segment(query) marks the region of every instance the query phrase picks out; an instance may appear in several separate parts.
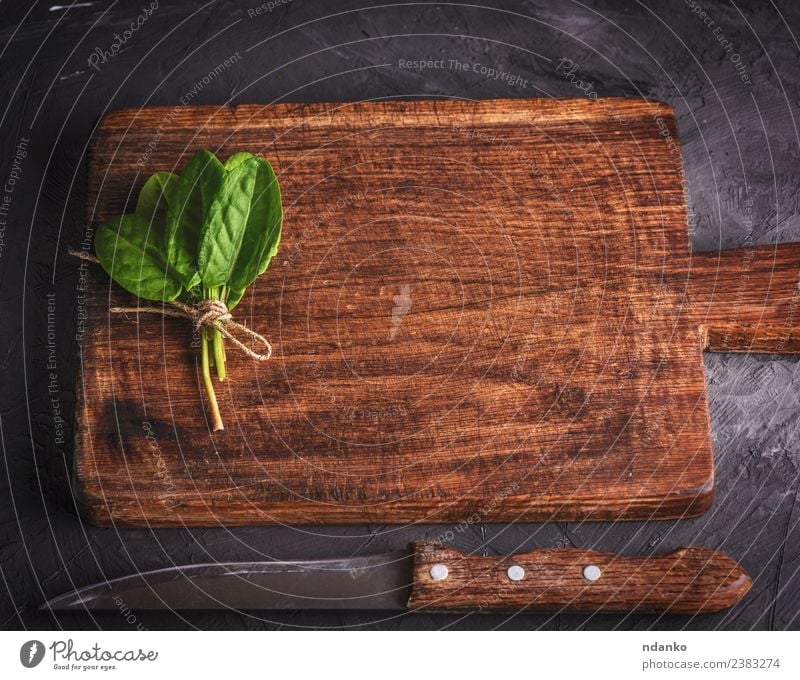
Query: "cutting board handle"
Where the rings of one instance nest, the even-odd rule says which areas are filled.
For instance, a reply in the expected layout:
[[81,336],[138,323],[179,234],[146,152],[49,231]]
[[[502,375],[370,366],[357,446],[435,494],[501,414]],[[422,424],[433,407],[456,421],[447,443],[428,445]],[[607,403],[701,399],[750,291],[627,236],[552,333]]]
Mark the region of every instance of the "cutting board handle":
[[800,354],[800,243],[786,243],[777,245],[693,253],[690,262],[690,270],[686,273],[691,310],[699,327],[704,350],[715,352],[739,352],[793,354]]
[[465,554],[433,542],[418,542],[411,545],[414,551],[413,586],[408,608],[434,611],[473,610],[486,612],[535,610],[558,611],[653,612],[660,613],[693,614],[718,611],[736,604],[751,587],[751,579],[739,564],[723,554],[701,547],[685,547],[667,554],[645,557],[628,557],[581,549],[548,549],[507,556],[484,557]]

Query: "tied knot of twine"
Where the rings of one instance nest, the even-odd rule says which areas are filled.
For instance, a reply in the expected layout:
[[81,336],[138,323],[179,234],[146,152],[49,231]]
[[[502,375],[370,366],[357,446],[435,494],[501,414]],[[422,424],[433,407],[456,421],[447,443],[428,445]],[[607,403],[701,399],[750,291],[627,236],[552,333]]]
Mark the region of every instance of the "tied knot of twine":
[[[111,307],[109,312],[127,314],[154,313],[172,317],[188,319],[192,321],[196,330],[205,329],[217,330],[238,349],[249,357],[257,361],[265,361],[271,358],[272,347],[268,340],[260,334],[233,320],[231,312],[223,300],[213,299],[205,299],[191,305],[175,300],[167,302],[162,306]],[[70,255],[99,264],[97,259],[84,251],[70,251]],[[255,351],[242,342],[241,337],[252,340],[263,347],[262,353]]]
[[217,322],[227,324],[232,321],[232,314],[223,301],[215,299],[201,300],[193,307],[187,307],[187,312],[191,313],[195,327],[198,330],[203,327],[212,327]]

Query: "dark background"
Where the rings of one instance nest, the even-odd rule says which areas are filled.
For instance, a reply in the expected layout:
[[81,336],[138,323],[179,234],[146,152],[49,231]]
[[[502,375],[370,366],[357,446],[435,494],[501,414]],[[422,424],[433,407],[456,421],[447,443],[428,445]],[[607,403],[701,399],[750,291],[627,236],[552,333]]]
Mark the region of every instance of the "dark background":
[[[77,3],[68,9],[51,3],[2,2],[0,14],[0,179],[9,178],[19,142],[27,139],[0,252],[0,356],[3,464],[0,474],[0,621],[2,628],[246,628],[317,627],[573,629],[779,629],[800,627],[800,505],[797,501],[800,460],[800,377],[797,358],[705,355],[719,489],[713,509],[698,519],[639,523],[477,525],[455,536],[454,547],[491,555],[534,548],[574,545],[630,554],[664,551],[691,543],[725,551],[742,562],[755,579],[747,599],[729,612],[699,617],[583,615],[448,616],[289,612],[139,613],[132,624],[120,613],[53,615],[36,611],[40,602],[73,586],[175,563],[356,554],[398,548],[411,539],[442,535],[442,527],[300,527],[152,531],[99,529],[81,523],[72,512],[68,481],[71,446],[55,444],[56,429],[49,393],[47,295],[54,293],[57,378],[67,443],[71,437],[77,350],[74,340],[76,265],[65,252],[81,238],[87,141],[101,113],[119,107],[178,103],[197,81],[238,50],[242,58],[200,91],[191,103],[341,101],[418,95],[473,98],[586,96],[555,69],[563,57],[580,66],[576,74],[598,94],[656,98],[669,102],[678,113],[686,168],[693,248],[702,250],[800,240],[798,176],[800,108],[800,8],[796,2],[700,2],[713,24],[709,28],[688,2],[502,2],[483,7],[414,3],[380,6],[359,2],[292,1],[251,17],[259,2],[183,3],[165,0],[115,57],[93,70],[87,60],[96,47],[107,49],[149,1]],[[454,58],[516,73],[529,81],[522,87],[485,79],[470,71],[431,70],[421,73],[398,68],[398,60]]]

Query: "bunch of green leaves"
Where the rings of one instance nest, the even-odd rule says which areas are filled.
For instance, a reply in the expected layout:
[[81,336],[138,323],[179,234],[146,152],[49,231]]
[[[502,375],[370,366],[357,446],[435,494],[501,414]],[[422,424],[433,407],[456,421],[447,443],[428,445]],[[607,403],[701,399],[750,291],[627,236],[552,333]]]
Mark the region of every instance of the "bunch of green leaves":
[[[100,226],[96,232],[95,248],[98,259],[109,276],[122,287],[142,299],[167,303],[177,300],[190,305],[202,300],[220,300],[231,310],[240,302],[248,286],[265,270],[278,249],[282,225],[282,209],[280,189],[273,168],[266,160],[246,152],[233,154],[223,165],[211,151],[203,150],[194,154],[180,175],[160,171],[147,180],[140,191],[134,212],[113,218]],[[209,399],[214,430],[223,429],[210,374],[213,365],[220,381],[226,378],[224,340],[219,330],[200,329],[203,377]]]

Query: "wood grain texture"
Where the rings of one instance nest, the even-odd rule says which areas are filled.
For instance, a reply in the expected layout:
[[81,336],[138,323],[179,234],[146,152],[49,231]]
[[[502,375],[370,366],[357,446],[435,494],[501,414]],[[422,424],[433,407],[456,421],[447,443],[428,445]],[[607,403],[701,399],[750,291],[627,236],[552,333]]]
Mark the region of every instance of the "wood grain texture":
[[275,165],[285,200],[284,238],[278,255],[236,311],[236,318],[273,340],[275,358],[260,365],[229,351],[230,380],[217,388],[227,431],[212,436],[205,418],[191,328],[179,319],[109,315],[109,306],[134,302],[94,267],[89,268],[80,406],[77,414],[75,483],[82,514],[93,523],[140,526],[282,523],[366,523],[669,518],[700,514],[710,505],[713,491],[713,470],[698,324],[685,284],[689,261],[684,192],[674,116],[666,104],[612,98],[599,104],[588,100],[432,101],[123,110],[107,115],[96,132],[91,151],[87,217],[92,224],[123,211],[146,178],[156,170],[180,170],[195,150],[209,147],[224,157],[243,149],[262,154]]
[[776,245],[693,254],[690,269],[687,275],[693,311],[701,331],[704,349],[719,352],[761,352],[787,354],[800,353],[800,243]]
[[[409,609],[434,611],[477,610],[481,612],[538,610],[551,611],[587,611],[694,614],[718,611],[734,605],[747,593],[751,585],[751,578],[735,561],[720,553],[699,547],[686,547],[667,554],[644,557],[627,557],[589,550],[571,549],[548,549],[513,555],[487,557],[467,555],[431,542],[415,543],[413,588],[409,603]],[[431,576],[432,565],[444,565],[448,571],[447,578],[436,581]],[[508,578],[508,568],[513,565],[524,568],[524,577],[516,582]],[[590,565],[599,567],[601,574],[597,580],[589,581],[584,576],[584,568]]]

